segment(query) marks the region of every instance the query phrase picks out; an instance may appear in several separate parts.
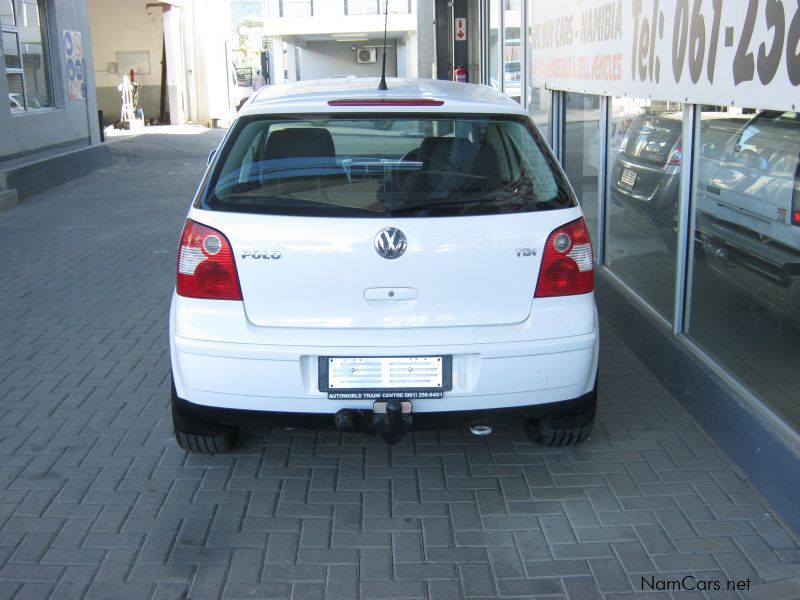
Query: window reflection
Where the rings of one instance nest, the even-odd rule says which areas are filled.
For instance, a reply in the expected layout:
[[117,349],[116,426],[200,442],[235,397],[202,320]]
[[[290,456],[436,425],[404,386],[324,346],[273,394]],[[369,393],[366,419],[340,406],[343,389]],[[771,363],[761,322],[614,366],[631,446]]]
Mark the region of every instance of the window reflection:
[[488,53],[489,67],[488,71],[489,75],[489,85],[495,89],[500,90],[500,83],[498,70],[500,47],[500,38],[499,31],[501,5],[500,0],[490,0],[489,5],[489,32]]
[[551,101],[551,92],[543,88],[531,88],[529,92],[529,99],[528,112],[539,130],[546,141],[550,144],[550,123]]
[[615,273],[668,320],[673,320],[674,310],[676,233],[682,159],[683,108],[680,103],[660,102],[642,99],[614,98],[611,105],[608,154],[608,195],[609,201],[607,221],[606,262]]
[[9,91],[9,96],[10,108],[11,112],[24,111],[23,85],[22,74],[7,74],[7,80]]
[[521,103],[521,66],[522,62],[521,47],[521,5],[519,1],[511,0],[503,0],[504,16],[503,83],[503,92],[516,101]]
[[795,112],[714,109],[708,106],[702,111],[694,194],[696,224],[688,335],[738,377],[800,431],[800,403],[797,392],[800,381],[800,256],[800,115]]
[[47,30],[44,17],[44,0],[18,0],[14,3],[0,1],[0,34],[2,38],[0,48],[4,57],[5,70],[9,89],[9,101],[12,112],[37,109],[52,106],[47,39]]
[[600,135],[600,97],[576,93],[567,93],[565,100],[566,110],[563,149],[563,167],[582,207],[589,230],[595,243],[598,218],[598,180],[601,142]]
[[15,19],[14,8],[13,0],[0,0],[0,24],[11,25],[16,25]]

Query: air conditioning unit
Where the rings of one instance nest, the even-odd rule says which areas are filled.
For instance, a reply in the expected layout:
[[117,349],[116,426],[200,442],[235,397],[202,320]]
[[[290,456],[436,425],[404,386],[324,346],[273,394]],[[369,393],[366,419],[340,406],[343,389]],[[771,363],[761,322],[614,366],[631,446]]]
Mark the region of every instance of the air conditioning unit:
[[360,64],[377,63],[377,48],[373,47],[367,48],[359,48],[356,54],[358,63]]

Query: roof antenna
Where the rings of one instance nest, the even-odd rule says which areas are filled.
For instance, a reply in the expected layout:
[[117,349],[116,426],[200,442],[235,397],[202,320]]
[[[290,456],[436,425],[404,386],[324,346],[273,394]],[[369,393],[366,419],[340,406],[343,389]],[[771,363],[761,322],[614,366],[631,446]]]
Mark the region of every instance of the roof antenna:
[[380,91],[388,90],[385,77],[386,69],[386,50],[387,40],[388,18],[388,0],[385,0],[385,26],[383,44],[383,60],[381,78],[378,88]]

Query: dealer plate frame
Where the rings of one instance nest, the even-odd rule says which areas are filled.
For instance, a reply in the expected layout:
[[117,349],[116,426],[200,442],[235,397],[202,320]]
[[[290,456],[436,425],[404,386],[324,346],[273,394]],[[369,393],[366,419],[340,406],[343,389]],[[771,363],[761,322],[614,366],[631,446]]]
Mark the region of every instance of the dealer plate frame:
[[[435,393],[440,394],[452,391],[452,355],[417,355],[411,356],[404,355],[396,356],[318,356],[318,388],[320,392],[333,393],[338,395],[345,394],[382,394],[377,398],[368,399],[400,398],[407,399],[432,398],[431,394]],[[341,359],[354,358],[394,358],[398,359],[409,358],[442,358],[442,387],[372,388],[330,389],[329,384],[329,362],[331,358]]]

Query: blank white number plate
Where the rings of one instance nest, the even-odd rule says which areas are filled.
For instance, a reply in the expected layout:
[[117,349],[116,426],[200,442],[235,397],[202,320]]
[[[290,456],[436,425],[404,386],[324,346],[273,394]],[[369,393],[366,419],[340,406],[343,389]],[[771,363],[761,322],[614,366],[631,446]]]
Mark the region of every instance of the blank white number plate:
[[329,390],[383,389],[392,390],[415,389],[441,389],[443,381],[443,357],[367,357],[357,358],[350,357],[346,358],[329,358],[328,370]]

